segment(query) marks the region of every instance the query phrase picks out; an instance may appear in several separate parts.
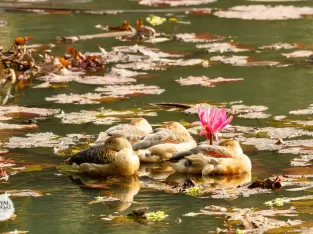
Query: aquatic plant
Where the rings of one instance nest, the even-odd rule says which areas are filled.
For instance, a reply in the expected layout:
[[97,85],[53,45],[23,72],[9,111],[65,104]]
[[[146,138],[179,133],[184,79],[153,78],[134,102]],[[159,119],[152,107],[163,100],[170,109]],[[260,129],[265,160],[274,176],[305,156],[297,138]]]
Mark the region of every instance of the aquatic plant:
[[203,109],[200,107],[198,107],[198,114],[200,121],[194,123],[196,123],[201,124],[203,128],[204,129],[199,132],[199,136],[205,135],[204,136],[208,139],[210,139],[210,143],[212,146],[213,142],[213,136],[215,135],[216,139],[218,137],[216,134],[226,127],[232,120],[234,116],[231,116],[227,118],[226,109],[224,108],[220,108],[208,107],[207,109]]
[[147,220],[152,221],[160,221],[166,218],[167,217],[169,216],[163,212],[165,211],[158,211],[156,212],[150,212],[145,214],[144,216],[145,216]]
[[204,193],[202,188],[200,187],[192,187],[187,189],[186,188],[185,193],[192,196],[200,196],[204,194],[202,193]]

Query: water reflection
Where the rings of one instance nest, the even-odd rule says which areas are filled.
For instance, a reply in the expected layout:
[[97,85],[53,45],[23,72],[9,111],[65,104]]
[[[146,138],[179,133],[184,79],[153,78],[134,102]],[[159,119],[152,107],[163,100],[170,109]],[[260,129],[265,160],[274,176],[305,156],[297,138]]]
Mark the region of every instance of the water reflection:
[[139,180],[137,176],[121,177],[110,177],[106,178],[102,177],[93,177],[83,174],[77,174],[69,177],[74,184],[78,185],[81,190],[86,194],[91,197],[97,197],[99,196],[104,197],[108,197],[117,198],[118,200],[111,201],[107,201],[103,202],[108,206],[108,208],[114,211],[119,212],[123,211],[130,207],[133,201],[134,197],[138,193],[140,189],[140,185]]
[[1,63],[0,64],[0,105],[5,105],[11,96],[11,90],[15,83],[16,79],[16,75],[14,70],[7,67]]
[[221,188],[226,187],[236,187],[243,184],[251,181],[251,173],[247,173],[235,175],[230,175],[210,176],[206,176],[187,174],[173,173],[166,178],[166,183],[180,185],[184,184],[186,181],[191,180],[195,182],[197,184],[203,184]]
[[159,180],[166,179],[170,174],[174,173],[174,170],[166,163],[141,163],[140,167],[138,171],[139,177],[141,177],[146,176],[150,178]]

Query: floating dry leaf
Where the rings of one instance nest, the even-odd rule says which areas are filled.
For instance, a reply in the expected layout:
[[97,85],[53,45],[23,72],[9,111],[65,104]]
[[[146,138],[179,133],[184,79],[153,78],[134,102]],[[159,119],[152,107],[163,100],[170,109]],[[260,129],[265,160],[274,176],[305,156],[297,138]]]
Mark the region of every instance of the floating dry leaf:
[[299,157],[295,158],[290,162],[291,166],[310,166],[312,165],[313,155],[300,155]]
[[297,48],[297,45],[293,43],[294,44],[284,43],[278,42],[280,43],[275,43],[270,45],[259,47],[259,49],[269,49],[273,50],[288,49],[292,49]]
[[56,103],[67,104],[67,103],[78,104],[82,104],[80,105],[87,104],[98,104],[102,102],[111,102],[118,101],[122,99],[122,97],[118,96],[109,96],[99,93],[94,93],[78,94],[74,94],[70,93],[72,94],[61,94],[55,95],[51,97],[46,97],[45,100],[48,101],[52,101]]
[[288,117],[284,115],[277,115],[279,116],[274,116],[273,119],[277,121],[283,120],[284,119]]
[[224,36],[211,34],[207,33],[195,34],[197,33],[182,33],[180,34],[176,34],[175,37],[176,39],[184,42],[199,43],[204,43],[217,41],[222,40],[225,38]]
[[234,55],[229,57],[227,56],[214,56],[209,59],[212,61],[219,61],[226,64],[237,65],[246,65],[248,62],[248,56],[234,56]]
[[229,52],[240,52],[249,51],[249,49],[245,48],[239,48],[239,46],[233,43],[212,43],[208,44],[199,44],[195,46],[198,48],[202,48],[206,49],[207,52],[211,53],[218,52],[222,53]]
[[260,112],[264,111],[268,109],[268,107],[259,105],[246,106],[246,105],[241,104],[239,105],[233,105],[231,106],[232,112],[236,113],[234,114],[241,113],[247,113],[256,112]]
[[157,86],[146,86],[143,84],[139,84],[137,85],[112,86],[100,87],[95,90],[95,91],[104,93],[106,95],[110,96],[114,95],[121,96],[137,96],[150,94],[151,95],[158,95],[164,92],[165,90],[166,89],[162,89]]
[[183,55],[178,54],[174,54],[166,53],[159,50],[161,49],[155,48],[151,48],[143,46],[137,45],[137,44],[133,46],[121,46],[113,47],[112,51],[115,53],[117,52],[124,53],[136,53],[134,54],[140,53],[147,57],[139,57],[142,59],[149,57],[148,58],[154,59],[156,60],[160,58],[173,57],[183,57]]
[[277,6],[255,5],[250,5],[246,6],[236,6],[229,9],[225,11],[217,11],[213,14],[222,18],[234,18],[250,20],[279,20],[294,19],[298,19],[308,15],[313,15],[313,8],[309,7],[282,6],[282,5]]
[[186,5],[184,6],[193,5],[198,5],[210,3],[217,1],[215,0],[174,0],[176,1],[170,0],[139,0],[139,4],[143,5],[152,6],[168,5],[169,6],[177,6]]
[[7,129],[34,129],[38,128],[38,125],[34,124],[13,124],[1,123],[0,121],[0,130]]
[[53,109],[37,108],[32,108],[16,106],[0,106],[0,117],[6,117],[10,116],[17,117],[27,117],[46,116],[52,115],[57,113],[61,110],[57,109]]
[[[296,225],[303,223],[299,220],[294,220],[282,221],[277,219],[271,218],[267,218],[273,216],[277,215],[284,216],[297,216],[297,211],[296,213],[294,206],[286,210],[275,210],[271,209],[267,210],[261,210],[257,211],[253,209],[249,209],[247,208],[243,209],[237,208],[231,208],[227,209],[227,212],[223,211],[217,211],[208,206],[201,210],[197,215],[201,214],[206,215],[218,216],[227,217],[227,223],[231,221],[235,221],[236,226],[240,223],[240,226],[236,227],[230,226],[226,231],[230,232],[230,231],[238,233],[262,233],[273,228]],[[242,232],[238,232],[239,228],[243,225],[245,230]],[[224,230],[219,229],[223,232]]]
[[308,1],[306,0],[248,0],[246,1],[259,2],[295,2],[304,1]]
[[126,110],[116,111],[109,109],[99,108],[101,109],[99,109],[95,111],[90,111],[82,110],[79,112],[65,113],[55,116],[62,119],[62,123],[73,124],[82,124],[86,123],[91,122],[95,124],[111,125],[111,124],[119,122],[122,118],[132,118],[135,116],[157,116],[156,112],[154,112],[150,110],[144,110],[140,109]]
[[253,113],[239,114],[238,117],[240,118],[255,119],[263,119],[267,118],[271,116],[270,114],[266,114],[261,112],[255,112]]
[[50,132],[46,132],[42,133],[29,133],[24,136],[26,137],[11,137],[8,141],[3,143],[4,147],[13,148],[23,148],[44,147],[53,147],[61,145],[65,145],[68,147],[76,144],[76,142],[83,138],[87,138],[88,136],[89,135],[73,134],[69,134],[65,137],[61,137]]
[[175,80],[175,81],[184,86],[189,85],[199,85],[207,87],[214,87],[217,83],[236,82],[241,81],[244,79],[242,78],[225,78],[221,77],[215,78],[211,78],[211,79],[205,76],[198,77],[190,76],[186,78],[182,78]]
[[300,51],[296,51],[289,53],[282,53],[282,55],[288,58],[306,57],[310,56],[311,54],[312,56],[312,51],[310,50],[298,50]]
[[13,231],[0,233],[3,234],[25,234],[29,232],[30,231],[21,231],[16,229]]
[[43,193],[41,191],[37,190],[34,190],[26,189],[24,190],[5,190],[4,192],[8,194],[13,197],[38,197],[43,196]]
[[313,114],[313,104],[310,104],[308,108],[306,109],[300,109],[288,112],[290,113],[288,114],[299,115],[309,115]]

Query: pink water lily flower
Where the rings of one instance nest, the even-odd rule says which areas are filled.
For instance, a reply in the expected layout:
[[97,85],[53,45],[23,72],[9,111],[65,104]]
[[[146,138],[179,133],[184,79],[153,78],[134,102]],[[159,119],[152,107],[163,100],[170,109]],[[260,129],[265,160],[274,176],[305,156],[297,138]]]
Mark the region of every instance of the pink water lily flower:
[[201,124],[203,128],[204,129],[199,132],[199,136],[205,135],[206,137],[210,139],[210,144],[213,144],[213,136],[217,133],[221,131],[223,129],[232,121],[233,117],[234,116],[230,116],[228,119],[226,109],[222,108],[219,108],[209,107],[205,109],[201,109],[201,107],[198,107],[198,114],[200,121],[194,123],[196,123]]

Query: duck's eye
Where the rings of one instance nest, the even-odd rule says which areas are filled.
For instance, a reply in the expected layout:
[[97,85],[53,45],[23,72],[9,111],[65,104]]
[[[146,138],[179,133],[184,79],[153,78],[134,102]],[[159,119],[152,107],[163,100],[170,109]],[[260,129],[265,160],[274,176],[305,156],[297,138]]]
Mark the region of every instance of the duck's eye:
[[111,140],[107,142],[109,143],[109,144],[113,142]]
[[183,164],[187,167],[190,167],[192,164],[192,162],[188,160],[189,161],[187,161]]

